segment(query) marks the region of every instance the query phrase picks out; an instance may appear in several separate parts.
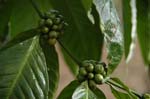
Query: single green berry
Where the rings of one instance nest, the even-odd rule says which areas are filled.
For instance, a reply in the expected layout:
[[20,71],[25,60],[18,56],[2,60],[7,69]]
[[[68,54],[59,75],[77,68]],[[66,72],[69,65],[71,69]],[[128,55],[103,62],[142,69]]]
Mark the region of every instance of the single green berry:
[[88,84],[91,89],[95,89],[96,88],[96,84],[93,80],[89,80],[88,83]]
[[87,74],[87,72],[85,68],[83,67],[82,66],[79,70],[79,74],[83,76],[86,76]]
[[104,78],[103,77],[101,74],[96,74],[95,73],[94,80],[97,84],[101,84]]
[[49,33],[49,37],[52,38],[57,38],[58,36],[58,32],[54,31],[50,31]]
[[88,79],[93,79],[94,78],[94,74],[92,73],[88,73]]
[[63,16],[62,15],[58,15],[59,18],[63,19]]
[[78,75],[77,74],[77,78],[79,82],[82,82],[86,80],[84,76]]
[[54,38],[50,38],[48,41],[48,42],[50,45],[54,45],[55,44],[57,40]]
[[102,74],[104,71],[105,73],[103,65],[99,64],[97,64],[94,69],[95,72],[98,73]]
[[45,24],[45,20],[44,19],[40,19],[39,22],[39,26],[43,26]]
[[53,25],[52,28],[54,30],[58,30],[58,26],[57,25]]
[[52,26],[53,22],[51,19],[47,19],[45,23],[46,25],[51,26]]
[[45,14],[45,18],[48,19],[48,18],[55,19],[56,18],[56,14],[51,12],[46,12]]
[[54,20],[54,24],[60,24],[61,20],[60,18],[55,18]]
[[89,61],[87,60],[86,60],[82,62],[82,66],[85,67],[87,67],[89,65]]
[[94,68],[93,64],[89,63],[87,67],[86,68],[87,71],[89,72],[93,72]]
[[47,27],[42,27],[42,31],[41,29],[42,33],[44,33],[44,34],[49,32],[49,28]]

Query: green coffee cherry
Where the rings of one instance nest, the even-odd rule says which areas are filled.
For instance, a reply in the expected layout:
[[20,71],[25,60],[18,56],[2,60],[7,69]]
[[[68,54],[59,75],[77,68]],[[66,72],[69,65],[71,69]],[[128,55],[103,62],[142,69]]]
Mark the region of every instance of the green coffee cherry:
[[48,33],[49,32],[49,28],[47,27],[43,27],[41,31],[43,32],[41,33]]
[[84,76],[78,75],[77,78],[79,82],[82,82],[86,80]]
[[52,28],[54,30],[58,30],[58,26],[57,25],[53,25]]
[[51,19],[47,19],[45,23],[46,25],[51,26],[52,26],[53,22]]
[[101,84],[104,78],[103,77],[101,74],[96,74],[94,78],[94,80],[97,84]]
[[46,12],[45,15],[46,20],[48,18],[54,19],[56,16],[57,15],[51,12]]
[[85,67],[87,67],[89,65],[89,61],[87,60],[86,60],[82,62],[82,66]]
[[54,20],[54,24],[60,24],[61,20],[60,18],[55,18]]
[[49,33],[49,37],[52,38],[57,38],[58,37],[58,33],[55,31],[50,31]]
[[48,41],[48,42],[50,45],[54,45],[55,44],[57,40],[54,38],[50,38]]
[[96,83],[92,80],[89,80],[88,83],[89,87],[93,89],[97,88],[96,87]]
[[104,72],[104,68],[103,65],[99,64],[97,64],[94,69],[95,72],[98,73],[102,74]]
[[79,70],[79,74],[83,76],[86,76],[87,74],[87,72],[85,68],[83,67],[82,66]]
[[87,67],[86,68],[87,71],[89,72],[93,72],[94,68],[93,64],[89,63]]
[[92,73],[88,73],[88,79],[93,79],[94,78],[94,74]]

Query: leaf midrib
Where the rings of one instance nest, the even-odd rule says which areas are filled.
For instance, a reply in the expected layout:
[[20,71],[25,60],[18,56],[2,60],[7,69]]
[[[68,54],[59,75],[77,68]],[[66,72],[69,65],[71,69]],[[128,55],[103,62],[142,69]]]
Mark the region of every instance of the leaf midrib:
[[28,54],[26,54],[24,59],[23,60],[20,64],[21,65],[20,68],[20,72],[19,70],[18,74],[12,84],[10,88],[10,92],[9,90],[8,95],[6,99],[10,99],[9,98],[11,95],[15,86],[16,86],[17,82],[19,79],[21,75],[28,60],[32,52],[33,51],[36,44],[36,40],[34,39],[33,39],[31,44],[29,48],[28,47],[28,51],[25,52]]

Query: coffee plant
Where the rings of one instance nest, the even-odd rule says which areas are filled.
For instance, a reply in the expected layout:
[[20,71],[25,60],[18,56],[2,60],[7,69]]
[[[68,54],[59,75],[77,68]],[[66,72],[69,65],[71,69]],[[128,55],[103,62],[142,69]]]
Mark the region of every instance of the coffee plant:
[[[121,24],[112,0],[0,0],[0,99],[106,99],[105,93],[97,86],[105,84],[109,86],[113,95],[114,95],[115,99],[150,99],[150,92],[144,93],[139,93],[125,85],[120,79],[111,75],[117,67],[121,60],[124,53],[126,58],[129,62],[135,41],[135,33],[137,32],[139,42],[145,65],[150,66],[150,24],[149,26],[150,18],[150,9],[148,0],[122,0],[123,14],[123,24]],[[59,68],[62,64],[58,64],[58,55],[56,50],[56,46],[60,46],[62,52],[70,70],[75,78],[70,84],[65,87],[57,97],[56,95],[59,79]],[[105,43],[107,52],[107,62],[101,59],[102,49],[104,43]],[[122,27],[124,31],[123,34]]]

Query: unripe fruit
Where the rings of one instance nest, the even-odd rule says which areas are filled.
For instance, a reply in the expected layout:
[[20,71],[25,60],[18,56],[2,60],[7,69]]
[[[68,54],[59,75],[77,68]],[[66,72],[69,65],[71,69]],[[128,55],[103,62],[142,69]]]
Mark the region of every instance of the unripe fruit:
[[104,78],[103,77],[101,74],[96,74],[94,78],[94,80],[97,84],[101,84]]
[[58,30],[58,26],[57,25],[53,25],[52,29],[54,30]]
[[52,38],[57,38],[58,37],[58,33],[55,31],[50,31],[49,33],[49,37]]
[[81,67],[79,70],[79,74],[83,76],[86,76],[87,74],[87,72],[85,68]]
[[82,82],[86,80],[84,76],[78,75],[77,78],[79,82]]
[[46,20],[48,18],[54,19],[56,16],[56,14],[50,12],[46,12],[45,15]]
[[89,63],[87,67],[86,68],[87,71],[89,72],[93,72],[94,68],[93,64]]
[[61,20],[60,18],[55,18],[54,20],[54,24],[60,24]]
[[51,26],[52,26],[53,22],[51,19],[47,19],[45,23],[46,25]]
[[47,27],[43,27],[41,31],[43,32],[41,33],[48,33],[49,32],[49,28]]
[[57,40],[54,38],[50,38],[48,41],[48,42],[50,45],[54,45],[55,44]]
[[88,83],[88,84],[91,89],[95,89],[96,88],[96,84],[93,80],[89,80]]
[[82,62],[82,66],[85,67],[87,67],[89,65],[89,61],[87,60],[86,60]]
[[88,79],[93,79],[94,78],[94,74],[92,73],[88,73]]
[[97,64],[94,69],[95,72],[97,73],[101,73],[101,75],[104,71],[104,69],[103,65],[99,64]]

